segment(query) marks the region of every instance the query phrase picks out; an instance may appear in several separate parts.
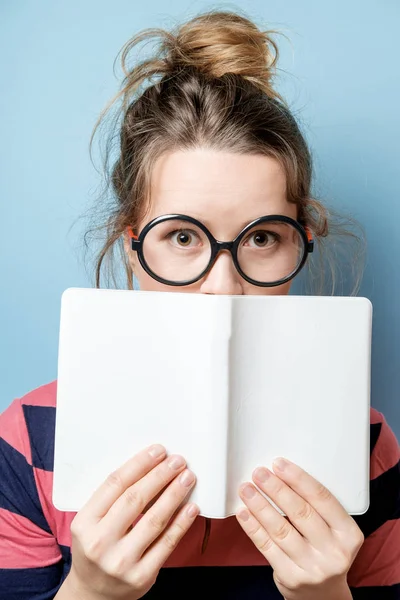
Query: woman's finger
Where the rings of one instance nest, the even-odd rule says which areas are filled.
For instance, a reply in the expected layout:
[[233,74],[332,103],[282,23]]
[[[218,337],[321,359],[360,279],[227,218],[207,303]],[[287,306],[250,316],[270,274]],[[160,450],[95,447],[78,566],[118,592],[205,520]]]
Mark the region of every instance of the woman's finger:
[[308,544],[300,534],[271,504],[251,483],[245,483],[240,487],[239,492],[241,498],[251,513],[264,529],[271,540],[276,545],[296,564],[301,565],[302,560],[307,554]]
[[237,511],[236,517],[241,527],[264,557],[265,557],[274,570],[281,572],[292,571],[295,565],[283,550],[277,545],[273,541],[265,529],[247,507],[243,507]]
[[143,556],[140,562],[140,567],[143,573],[157,573],[161,568],[192,525],[199,513],[199,509],[197,505],[190,503],[183,506],[178,512],[169,525],[164,531],[162,535],[158,538]]
[[342,532],[347,532],[353,525],[357,527],[354,521],[348,514],[340,503],[332,494],[329,490],[308,473],[295,464],[282,457],[274,461],[273,467],[276,474],[299,495],[307,501],[332,529]]
[[108,476],[107,478],[95,492],[79,512],[80,518],[84,518],[88,522],[97,522],[104,517],[114,503],[125,491],[130,486],[140,479],[149,472],[166,457],[166,451],[163,446],[156,444],[141,451]]
[[134,561],[138,561],[153,542],[162,535],[164,531],[184,500],[195,484],[195,476],[190,470],[186,469],[179,476],[174,479],[151,508],[146,513],[135,525],[128,535],[124,536],[120,543],[123,551],[131,556]]
[[132,524],[140,515],[151,500],[173,480],[185,467],[186,463],[183,457],[176,455],[172,455],[156,466],[138,481],[126,489],[120,497],[116,500],[107,513],[97,526],[107,535],[116,540],[120,539],[125,535],[128,529]]
[[320,549],[326,548],[331,538],[331,532],[326,522],[306,500],[293,490],[282,480],[266,468],[262,467],[256,469],[253,474],[253,479],[259,489],[267,495],[284,513],[296,528],[310,543],[314,547]]

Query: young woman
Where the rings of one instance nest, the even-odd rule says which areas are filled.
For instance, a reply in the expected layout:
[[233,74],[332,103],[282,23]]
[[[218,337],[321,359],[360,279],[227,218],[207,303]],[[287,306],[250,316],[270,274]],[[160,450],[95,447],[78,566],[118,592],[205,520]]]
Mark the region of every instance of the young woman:
[[[0,598],[12,600],[44,599],[123,600],[142,598],[188,598],[205,594],[218,598],[307,600],[400,599],[399,445],[381,413],[371,410],[371,506],[366,514],[353,520],[327,489],[296,465],[278,459],[272,472],[261,467],[237,490],[244,504],[235,517],[209,522],[198,516],[198,507],[185,500],[195,484],[195,475],[186,467],[184,457],[169,455],[157,444],[140,452],[110,476],[77,515],[58,512],[51,502],[56,383],[50,383],[13,402],[0,418]],[[146,31],[127,42],[122,55],[126,76],[119,97],[122,101],[117,157],[109,175],[116,206],[106,219],[107,236],[97,264],[97,286],[105,259],[119,242],[130,289],[134,273],[141,289],[214,294],[287,294],[293,280],[307,260],[314,243],[331,234],[331,223],[325,208],[310,195],[312,160],[297,123],[271,85],[277,49],[271,38],[248,19],[233,13],[213,12],[198,16],[174,32]],[[136,43],[158,35],[162,41],[158,55],[129,69],[125,60]],[[256,490],[254,482],[288,515],[285,519]],[[212,238],[221,242],[217,256],[211,255]]]

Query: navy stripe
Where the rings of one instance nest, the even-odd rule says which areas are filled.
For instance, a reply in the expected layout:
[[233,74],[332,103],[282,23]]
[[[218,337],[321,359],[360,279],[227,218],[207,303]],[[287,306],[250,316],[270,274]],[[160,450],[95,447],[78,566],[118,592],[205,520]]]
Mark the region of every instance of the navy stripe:
[[72,557],[71,556],[71,550],[69,546],[59,545],[60,550],[62,555],[62,558],[65,564],[64,571],[66,574],[70,571]]
[[185,600],[194,596],[198,598],[218,598],[218,600],[282,600],[282,596],[273,581],[273,572],[271,566],[253,566],[251,567],[190,567],[168,568],[161,569],[155,584],[142,599],[149,600],[165,600],[165,598],[174,598],[174,600]]
[[374,424],[370,424],[370,453],[372,454],[373,451],[380,435],[382,427],[382,424],[383,423],[379,422]]
[[57,410],[53,407],[47,407],[26,405],[22,405],[30,442],[32,457],[32,462],[33,466],[47,471],[53,471],[54,461],[55,418]]
[[[271,567],[254,566],[252,567],[192,567],[170,568],[161,569],[160,573],[155,584],[143,598],[147,600],[163,600],[170,597],[176,600],[182,600],[192,596],[201,597],[218,598],[218,600],[282,600],[282,596],[273,581],[273,572]],[[351,588],[352,595],[354,600],[400,600],[400,585],[392,586]]]
[[370,506],[368,510],[364,515],[354,516],[355,520],[362,531],[365,537],[369,536],[387,521],[396,518],[400,512],[400,460],[396,465],[376,478],[370,481]]
[[[147,600],[163,600],[172,596],[176,600],[185,600],[195,592],[196,597],[216,597],[220,600],[282,600],[283,596],[279,592],[273,580],[271,567],[192,567],[170,568],[161,569],[156,582],[149,592],[143,598]],[[52,600],[58,591],[65,577],[63,560],[56,564],[48,567],[32,569],[0,569],[0,598],[10,600]],[[400,583],[392,586],[382,586],[351,588],[353,600],[400,600]]]
[[396,584],[392,586],[382,586],[351,588],[352,595],[354,600],[400,600],[400,584]]
[[52,600],[56,594],[61,584],[63,573],[63,562],[62,561],[48,567],[24,569],[0,569],[0,598],[6,600]]
[[0,437],[0,508],[7,510],[27,518],[36,525],[45,531],[51,533],[50,528],[44,516],[41,505],[34,477],[33,469],[24,456],[4,440]]

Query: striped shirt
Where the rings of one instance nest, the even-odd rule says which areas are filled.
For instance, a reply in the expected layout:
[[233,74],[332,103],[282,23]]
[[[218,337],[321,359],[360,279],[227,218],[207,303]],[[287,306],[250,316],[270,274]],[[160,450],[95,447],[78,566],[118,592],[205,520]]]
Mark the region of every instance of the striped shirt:
[[[0,600],[48,600],[54,597],[69,571],[71,563],[71,540],[70,525],[75,514],[58,511],[52,504],[52,491],[56,398],[56,381],[37,389],[14,401],[0,416]],[[219,599],[274,600],[282,598],[273,581],[272,569],[240,527],[235,517],[212,521],[210,536],[205,552],[201,551],[205,528],[205,518],[199,517],[172,554],[160,573],[154,586],[144,598],[153,599],[172,597],[176,599],[190,597],[189,590],[194,590],[201,596],[217,590]],[[370,430],[371,458],[370,491],[370,509],[364,514],[355,518],[365,537],[364,543],[348,575],[348,582],[354,598],[361,600],[400,600],[400,448],[395,436],[381,413],[371,408]]]

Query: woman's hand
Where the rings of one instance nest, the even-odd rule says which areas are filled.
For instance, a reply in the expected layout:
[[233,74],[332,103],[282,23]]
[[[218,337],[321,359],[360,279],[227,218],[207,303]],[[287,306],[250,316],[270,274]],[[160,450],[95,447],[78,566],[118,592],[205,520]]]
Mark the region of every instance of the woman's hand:
[[[185,468],[185,460],[179,456],[166,456],[165,448],[157,445],[142,451],[109,476],[77,515],[71,524],[73,561],[70,573],[56,598],[76,598],[80,600],[134,600],[143,596],[153,585],[161,567],[193,523],[199,511],[195,504],[187,504],[179,508],[196,481],[193,473]],[[149,504],[151,505],[142,517],[134,524]]]
[[347,573],[357,554],[364,540],[362,532],[335,497],[322,485],[298,466],[279,458],[274,464],[274,473],[264,468],[255,469],[253,479],[259,489],[263,491],[287,517],[282,516],[262,495],[251,482],[243,484],[240,489],[240,495],[247,508],[240,509],[237,514],[238,521],[255,545],[266,558],[274,570],[274,580],[279,590],[286,600],[351,600],[352,596],[347,583]]

